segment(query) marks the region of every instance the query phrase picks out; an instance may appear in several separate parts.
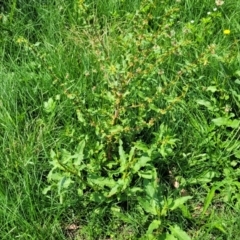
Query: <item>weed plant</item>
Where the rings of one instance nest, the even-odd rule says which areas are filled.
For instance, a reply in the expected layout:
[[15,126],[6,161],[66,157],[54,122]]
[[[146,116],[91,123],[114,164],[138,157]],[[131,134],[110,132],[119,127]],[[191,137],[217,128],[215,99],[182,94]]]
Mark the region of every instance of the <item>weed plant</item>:
[[0,114],[1,167],[0,176],[0,205],[1,239],[203,239],[239,239],[239,166],[240,152],[239,129],[240,84],[239,53],[239,26],[240,4],[236,1],[162,1],[158,0],[108,1],[75,0],[63,1],[35,1],[14,0],[1,3],[0,28],[1,63]]

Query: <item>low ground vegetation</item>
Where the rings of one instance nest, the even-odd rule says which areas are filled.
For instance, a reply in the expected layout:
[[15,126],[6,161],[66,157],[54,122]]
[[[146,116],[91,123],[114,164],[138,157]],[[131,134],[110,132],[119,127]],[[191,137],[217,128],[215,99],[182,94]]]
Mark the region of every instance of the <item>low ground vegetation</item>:
[[239,48],[240,26],[238,20],[240,16],[240,1],[162,1],[158,0],[106,1],[79,0],[65,1],[35,1],[13,0],[1,3],[0,28],[1,63],[0,118],[1,167],[0,176],[0,239],[84,239],[236,239],[240,238],[239,225],[240,152],[239,129],[240,85]]

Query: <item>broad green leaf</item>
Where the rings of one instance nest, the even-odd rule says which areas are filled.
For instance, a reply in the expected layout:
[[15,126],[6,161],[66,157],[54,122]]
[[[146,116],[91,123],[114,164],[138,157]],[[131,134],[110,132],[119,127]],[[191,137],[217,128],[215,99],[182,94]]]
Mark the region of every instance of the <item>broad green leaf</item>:
[[132,147],[129,154],[129,161],[131,161],[135,153],[136,148],[134,147]]
[[117,184],[114,180],[110,178],[106,178],[99,176],[98,176],[94,174],[89,174],[87,180],[91,185],[94,185],[99,186],[103,188],[105,186],[112,188],[113,187]]
[[108,198],[120,192],[120,191],[124,191],[123,190],[126,186],[125,184],[127,183],[125,182],[129,180],[127,179],[122,180],[124,179],[118,179],[117,183],[116,181],[113,187],[110,191],[107,196]]
[[239,77],[240,77],[240,70],[237,70],[234,74]]
[[121,190],[122,192],[126,190],[129,186],[131,182],[132,178],[128,175],[129,176],[125,176],[124,178],[118,180],[118,182],[121,181],[121,183],[120,183],[122,187]]
[[167,215],[169,211],[169,205],[170,207],[173,203],[173,199],[169,197],[165,200],[161,201],[161,216],[167,216]]
[[236,167],[238,163],[239,162],[234,160],[233,161],[232,160],[230,164],[232,167]]
[[236,78],[235,83],[240,85],[240,80],[238,78],[237,80]]
[[139,187],[134,187],[132,188],[126,190],[126,191],[128,195],[135,194],[138,192],[143,192],[143,189]]
[[83,196],[84,193],[82,189],[78,188],[77,190],[78,196],[81,196],[79,197]]
[[139,197],[137,198],[140,205],[144,210],[145,211],[154,215],[157,215],[158,214],[156,202],[153,200],[148,199],[144,198],[144,199]]
[[56,155],[56,154],[52,148],[50,151],[50,155],[51,159],[55,159]]
[[213,92],[213,93],[217,91],[217,87],[215,86],[209,86],[209,88],[208,86],[206,90],[209,91]]
[[167,155],[166,148],[166,146],[165,145],[161,145],[161,146],[158,150],[160,154],[161,154],[163,158],[167,157],[168,153]]
[[115,125],[113,126],[109,129],[109,132],[112,134],[116,134],[122,132],[123,128],[123,127],[119,125]]
[[102,202],[106,201],[106,197],[101,193],[97,192],[94,192],[90,194],[90,200],[94,202],[102,203]]
[[141,168],[146,166],[146,162],[147,164],[150,160],[151,162],[151,158],[150,158],[146,156],[141,156],[143,157],[140,157],[133,167],[132,170],[133,168],[133,173],[134,173],[138,172]]
[[83,140],[79,143],[78,147],[77,152],[74,156],[76,159],[75,158],[74,163],[76,166],[80,166],[82,162],[83,158],[84,160],[84,156],[83,152],[85,147],[85,140]]
[[44,195],[48,193],[51,189],[53,187],[49,186],[45,188],[44,188],[42,192],[43,195],[44,193]]
[[177,240],[191,240],[191,239],[186,232],[182,230],[179,226],[175,225],[176,226],[170,226],[171,233],[176,237],[179,239]]
[[65,149],[62,149],[62,153],[61,151],[62,154],[61,161],[64,165],[65,164],[71,163],[71,159],[75,158],[74,157],[70,152]]
[[235,150],[234,152],[234,156],[239,159],[240,159],[240,150]]
[[218,118],[212,119],[212,122],[217,126],[223,126],[227,125],[227,124],[229,120],[227,117],[220,117]]
[[136,142],[135,146],[138,150],[142,150],[143,152],[147,152],[149,149],[149,147],[145,144],[143,142],[137,141],[139,142]]
[[170,210],[174,210],[179,207],[181,206],[190,199],[192,199],[192,197],[190,196],[185,196],[180,198],[179,198],[173,201],[173,202],[169,208]]
[[109,198],[113,196],[114,195],[119,192],[120,185],[118,184],[116,184],[110,191],[107,196]]
[[152,181],[147,180],[145,181],[144,182],[144,187],[146,192],[149,197],[153,198],[155,193],[156,193],[156,187]]
[[[118,162],[116,161],[110,161],[106,163],[106,166],[110,169],[111,169],[118,165]],[[116,174],[120,173],[120,170],[118,169],[110,172],[112,173],[116,173]]]
[[200,100],[195,101],[200,105],[202,105],[208,108],[211,108],[212,106],[211,102],[204,100],[198,99]]
[[[80,110],[78,110],[76,111],[77,115],[78,121],[82,123],[85,123],[86,122],[83,115]],[[85,125],[86,124],[84,124],[84,125]]]
[[215,125],[220,126],[225,126],[233,128],[238,128],[240,124],[240,120],[235,119],[233,120],[230,119],[226,117],[221,117],[211,120],[213,121]]
[[161,223],[161,221],[159,220],[153,220],[149,226],[147,232],[147,234],[152,234],[154,230],[158,229]]
[[139,171],[138,174],[139,176],[145,179],[152,179],[153,177],[153,172],[151,170],[147,170],[145,171]]
[[229,127],[234,128],[234,129],[239,127],[240,124],[240,120],[235,119],[233,120],[229,120],[227,123],[227,127]]
[[107,99],[112,102],[115,100],[115,96],[109,91],[107,91],[105,96],[106,98]]
[[209,172],[204,173],[204,175],[201,175],[195,179],[189,179],[188,182],[192,184],[199,183],[207,183],[211,182],[214,177],[216,176],[216,172],[212,171],[207,171]]
[[207,193],[207,197],[205,198],[203,210],[201,214],[202,217],[206,212],[211,203],[214,196],[215,195],[216,187],[212,187],[208,194]]
[[38,47],[41,43],[42,42],[37,42],[33,44],[35,47]]
[[62,179],[63,175],[62,173],[58,172],[54,172],[50,171],[48,175],[48,181],[60,181]]
[[117,213],[121,212],[121,208],[120,207],[112,206],[111,209],[112,212],[117,212]]
[[63,178],[59,181],[58,187],[59,193],[61,190],[62,189],[67,189],[70,185],[70,184],[75,182],[69,177],[63,176],[65,177],[61,177]]
[[185,218],[192,219],[191,213],[190,212],[187,207],[188,206],[182,205],[178,207],[180,208],[178,209],[180,209],[182,213]]
[[149,108],[154,111],[157,112],[159,112],[159,108],[155,105],[153,104],[149,104]]

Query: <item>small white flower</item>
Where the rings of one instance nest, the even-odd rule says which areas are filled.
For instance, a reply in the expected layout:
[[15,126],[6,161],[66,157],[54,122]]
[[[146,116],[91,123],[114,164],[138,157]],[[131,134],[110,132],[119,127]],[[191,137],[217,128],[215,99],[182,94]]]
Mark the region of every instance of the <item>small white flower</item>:
[[208,15],[212,14],[210,13],[212,12],[207,12]]
[[217,8],[213,8],[213,11],[217,11]]
[[216,0],[215,3],[217,6],[220,6],[224,4],[224,1],[220,0]]
[[192,20],[189,22],[193,24],[194,22],[194,20]]

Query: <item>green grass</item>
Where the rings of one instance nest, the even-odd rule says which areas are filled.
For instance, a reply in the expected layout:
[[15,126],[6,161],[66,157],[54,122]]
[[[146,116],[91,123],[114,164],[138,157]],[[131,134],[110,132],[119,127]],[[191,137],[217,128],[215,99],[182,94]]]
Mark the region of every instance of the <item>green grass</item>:
[[[33,1],[29,4],[23,0],[1,3],[0,28],[0,147],[0,239],[186,239],[186,233],[193,239],[236,239],[240,238],[239,223],[240,205],[239,201],[240,175],[239,167],[240,151],[239,128],[240,86],[240,57],[239,46],[240,26],[238,20],[240,16],[240,4],[237,0],[229,1],[217,7],[214,1],[162,1],[158,0],[106,1]],[[231,31],[228,36],[223,33],[227,28]],[[80,161],[82,152],[84,156],[79,165],[73,161]],[[182,199],[184,193],[192,198]],[[117,187],[111,186],[112,181]]]

